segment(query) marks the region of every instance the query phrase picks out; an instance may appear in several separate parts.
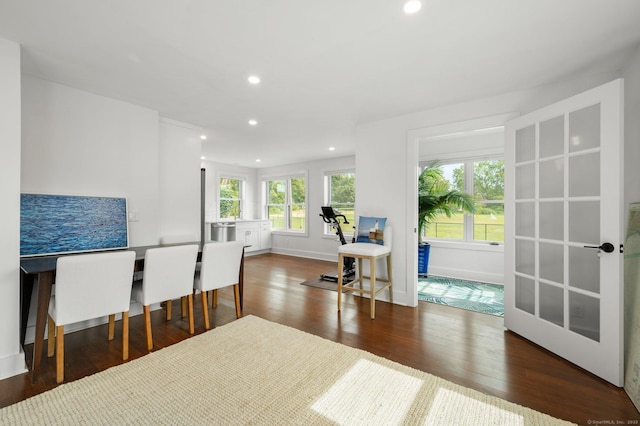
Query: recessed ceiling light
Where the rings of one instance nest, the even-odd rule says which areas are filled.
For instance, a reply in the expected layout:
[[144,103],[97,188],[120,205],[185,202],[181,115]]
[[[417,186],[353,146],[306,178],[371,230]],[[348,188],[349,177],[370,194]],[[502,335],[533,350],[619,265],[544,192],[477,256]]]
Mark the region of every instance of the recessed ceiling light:
[[206,140],[207,138],[208,137],[204,134],[203,134],[200,136],[201,140]]
[[256,162],[259,163],[262,161],[260,159],[256,159]]
[[252,126],[256,126],[258,124],[256,120],[254,119],[252,119],[248,121],[248,124]]
[[329,147],[329,151],[335,151],[335,147]]
[[410,0],[406,2],[405,3],[403,9],[406,14],[412,14],[416,13],[421,9],[422,5],[421,1],[419,0]]
[[259,84],[261,80],[260,79],[259,77],[255,75],[252,75],[248,77],[248,82],[254,85],[255,85]]
[[205,156],[201,156],[201,160],[206,160],[206,157]]

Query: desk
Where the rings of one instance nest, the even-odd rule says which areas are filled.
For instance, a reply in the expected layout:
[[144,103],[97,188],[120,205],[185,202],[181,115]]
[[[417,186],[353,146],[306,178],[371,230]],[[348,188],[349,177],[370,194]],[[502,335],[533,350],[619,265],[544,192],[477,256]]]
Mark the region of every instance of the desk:
[[[53,255],[40,257],[24,258],[20,259],[21,275],[21,324],[20,335],[22,346],[24,342],[31,298],[36,276],[38,279],[38,294],[32,368],[32,380],[37,382],[44,344],[44,335],[52,289],[58,258],[67,255]],[[143,269],[145,253],[147,249],[180,244],[169,244],[167,245],[155,245],[134,247],[127,249],[136,252],[135,270],[139,271]],[[243,307],[243,293],[244,251],[240,266],[239,279],[240,306]],[[198,262],[201,258],[202,252],[201,243],[198,254]]]

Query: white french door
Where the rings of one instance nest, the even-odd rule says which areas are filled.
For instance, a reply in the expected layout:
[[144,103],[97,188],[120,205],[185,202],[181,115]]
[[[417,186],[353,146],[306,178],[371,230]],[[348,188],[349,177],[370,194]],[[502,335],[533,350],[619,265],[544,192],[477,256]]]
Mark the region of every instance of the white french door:
[[623,386],[623,258],[622,252],[623,232],[623,81],[619,79],[510,121],[506,125],[505,169],[505,327],[568,360],[617,386]]

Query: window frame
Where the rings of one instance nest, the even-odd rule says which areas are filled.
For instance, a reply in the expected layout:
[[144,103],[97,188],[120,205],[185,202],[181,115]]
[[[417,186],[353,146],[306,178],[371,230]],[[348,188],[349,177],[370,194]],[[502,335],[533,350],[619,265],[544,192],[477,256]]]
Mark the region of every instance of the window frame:
[[504,154],[501,158],[491,157],[476,158],[472,159],[470,163],[473,169],[473,173],[471,177],[471,185],[470,185],[472,197],[473,195],[475,200],[475,167],[476,163],[492,161],[502,161],[503,187],[502,199],[498,199],[476,200],[476,204],[482,203],[486,205],[491,204],[498,205],[502,205],[503,223],[502,227],[503,231],[502,232],[503,236],[502,240],[485,240],[475,239],[476,230],[475,215],[469,215],[472,217],[471,224],[471,235],[472,237],[471,242],[477,243],[504,244],[504,206],[505,202],[504,197]]
[[224,173],[217,173],[216,180],[216,200],[217,220],[231,220],[231,217],[222,217],[221,212],[221,201],[226,200],[234,200],[236,199],[225,198],[221,197],[220,190],[221,192],[221,185],[220,183],[221,179],[239,180],[239,197],[238,201],[239,209],[239,213],[236,219],[244,219],[245,206],[246,202],[245,197],[246,193],[247,177],[243,175]]
[[[356,170],[352,168],[350,169],[330,170],[323,172],[323,187],[324,189],[323,206],[332,206],[331,193],[331,177],[337,175],[345,175],[352,174],[354,177],[354,201],[352,204],[354,215],[353,222],[349,222],[355,227],[355,188]],[[335,237],[335,232],[329,224],[323,222],[323,232],[324,236],[328,236]],[[342,227],[343,234],[347,237],[352,237],[355,231],[352,226],[350,227]],[[349,203],[340,203],[343,204],[351,204]]]
[[[455,164],[462,164],[464,167],[464,192],[475,198],[474,184],[475,164],[479,162],[490,161],[504,161],[504,153],[498,154],[489,154],[480,156],[466,157],[457,157],[453,156],[438,162],[438,166],[443,166]],[[475,244],[504,245],[504,237],[502,241],[485,240],[475,239],[475,215],[464,213],[463,222],[463,239],[440,238],[425,236],[423,238],[436,242],[441,242],[467,244]],[[481,202],[487,204],[501,204],[504,206],[504,195],[502,200],[476,200],[476,203]],[[433,161],[419,161],[419,173],[423,171],[428,165],[433,163]]]
[[[309,202],[309,187],[308,172],[305,170],[290,173],[264,176],[260,177],[261,181],[263,202],[263,218],[269,220],[269,210],[270,206],[283,206],[284,216],[284,229],[272,227],[272,234],[281,234],[301,236],[308,236],[308,232],[309,210],[308,206]],[[269,182],[279,180],[285,181],[285,204],[269,204]],[[301,178],[304,180],[305,189],[304,194],[305,199],[304,203],[293,203],[291,191],[291,180]],[[302,206],[305,212],[304,221],[304,228],[300,230],[291,229],[291,212],[293,206]]]

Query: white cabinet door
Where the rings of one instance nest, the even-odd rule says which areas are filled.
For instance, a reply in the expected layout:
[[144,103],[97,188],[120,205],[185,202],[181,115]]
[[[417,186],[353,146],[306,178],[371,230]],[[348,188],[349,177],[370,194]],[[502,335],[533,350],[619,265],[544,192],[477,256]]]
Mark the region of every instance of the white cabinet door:
[[270,221],[266,220],[267,221],[261,221],[260,234],[260,249],[271,249],[271,234]]
[[259,236],[260,230],[259,223],[256,221],[245,221],[241,222],[236,222],[236,240],[244,242],[245,246],[245,252],[250,252],[260,250],[260,240]]

